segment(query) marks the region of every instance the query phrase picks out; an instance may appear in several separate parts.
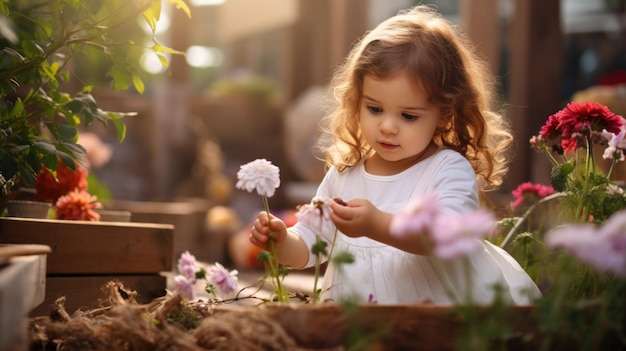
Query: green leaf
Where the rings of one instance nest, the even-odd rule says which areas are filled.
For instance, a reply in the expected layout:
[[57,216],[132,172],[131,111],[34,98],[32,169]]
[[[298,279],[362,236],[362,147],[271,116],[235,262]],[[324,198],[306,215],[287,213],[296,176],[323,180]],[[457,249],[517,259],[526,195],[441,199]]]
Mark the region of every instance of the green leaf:
[[46,155],[55,154],[56,149],[54,145],[48,142],[40,141],[36,142],[34,142],[33,145],[39,153]]
[[113,66],[107,73],[113,80],[113,88],[116,90],[126,90],[131,85],[132,79],[132,75],[127,71],[117,66]]
[[66,103],[63,107],[71,112],[75,114],[80,114],[83,108],[83,105],[81,101],[77,100],[73,100],[68,103]]
[[126,125],[118,119],[112,119],[112,123],[114,124],[116,130],[117,138],[120,143],[125,139],[126,135]]
[[18,59],[21,62],[25,62],[26,60],[26,58],[14,49],[7,47],[6,47],[1,50],[0,51],[1,52],[11,56]]
[[159,52],[173,54],[177,54],[185,56],[185,52],[179,51],[162,45],[155,43],[151,48],[153,51],[158,53]]
[[24,105],[21,99],[19,98],[17,98],[14,103],[13,107],[10,112],[9,116],[12,117],[21,116],[24,112],[25,110]]
[[75,140],[78,134],[77,129],[76,127],[68,125],[58,125],[57,132],[55,136],[60,140],[65,141],[70,141]]
[[143,95],[145,88],[144,84],[141,78],[136,73],[132,73],[132,76],[133,84],[138,93]]
[[152,5],[152,6],[142,13],[142,15],[148,24],[153,34],[154,33],[155,33],[158,20],[159,20],[161,11],[161,2],[159,1],[154,1]]
[[167,56],[159,53],[156,53],[156,55],[163,67],[166,69],[169,67],[169,62]]
[[63,162],[69,169],[74,170],[76,169],[75,161],[74,160],[68,153],[64,152],[60,151],[62,152],[57,152],[57,157],[61,159]]

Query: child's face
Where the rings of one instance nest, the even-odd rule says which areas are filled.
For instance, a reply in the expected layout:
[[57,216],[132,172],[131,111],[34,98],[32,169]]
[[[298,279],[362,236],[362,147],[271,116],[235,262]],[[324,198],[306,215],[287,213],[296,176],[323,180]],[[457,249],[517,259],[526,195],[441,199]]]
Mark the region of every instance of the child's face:
[[379,80],[369,76],[364,76],[362,101],[360,108],[360,125],[363,136],[367,143],[374,149],[376,154],[366,166],[369,170],[373,165],[378,169],[388,169],[394,172],[399,172],[427,157],[435,151],[436,147],[432,142],[433,136],[437,128],[445,124],[439,113],[439,109],[428,102],[428,98],[424,91],[411,84],[404,74],[397,74],[387,78]]

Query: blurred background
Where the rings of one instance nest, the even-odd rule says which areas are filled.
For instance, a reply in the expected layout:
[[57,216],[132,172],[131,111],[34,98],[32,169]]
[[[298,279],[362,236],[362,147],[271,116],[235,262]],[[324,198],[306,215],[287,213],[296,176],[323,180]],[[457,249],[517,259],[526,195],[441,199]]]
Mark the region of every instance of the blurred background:
[[[270,202],[271,208],[288,213],[301,203],[308,203],[323,175],[323,164],[312,155],[326,88],[336,66],[359,36],[399,10],[421,3],[435,4],[444,16],[464,30],[490,64],[500,83],[501,97],[515,132],[516,146],[510,172],[500,190],[491,194],[496,202],[506,204],[510,191],[522,182],[531,181],[549,184],[550,166],[546,159],[529,148],[528,139],[537,133],[547,118],[572,100],[597,100],[619,114],[624,114],[621,84],[626,82],[625,30],[624,0],[446,0],[424,1],[387,0],[189,0],[191,18],[163,3],[164,9],[157,31],[159,40],[174,49],[186,52],[186,56],[172,55],[169,71],[165,71],[155,55],[148,51],[133,58],[142,69],[147,91],[142,95],[129,91],[114,91],[105,82],[94,89],[93,95],[104,110],[138,112],[138,116],[126,118],[128,133],[125,142],[117,143],[114,131],[96,125],[88,131],[103,142],[97,149],[111,151],[107,161],[94,169],[95,176],[111,191],[112,207],[132,210],[133,220],[168,221],[164,213],[183,211],[180,206],[194,205],[197,220],[177,219],[177,231],[190,230],[192,239],[180,244],[179,248],[202,243],[209,233],[227,238],[245,227],[262,206],[259,196],[234,189],[239,166],[257,158],[266,158],[281,168],[281,186]],[[213,254],[197,255],[202,259],[215,260],[224,259],[223,251],[229,240],[217,243]],[[79,69],[92,74],[100,74],[107,69],[97,62],[80,62]],[[139,24],[124,34],[138,41],[151,32]]]

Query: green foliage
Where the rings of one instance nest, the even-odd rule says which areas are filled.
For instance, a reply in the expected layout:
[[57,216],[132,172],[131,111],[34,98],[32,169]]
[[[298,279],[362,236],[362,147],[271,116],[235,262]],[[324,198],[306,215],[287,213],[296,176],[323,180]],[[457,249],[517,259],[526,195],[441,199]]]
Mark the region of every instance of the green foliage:
[[[113,123],[120,143],[125,138],[126,128],[122,118],[134,114],[100,110],[91,93],[92,85],[107,78],[115,89],[122,90],[133,88],[140,94],[146,89],[136,67],[128,57],[138,50],[144,50],[135,41],[127,39],[127,26],[136,24],[137,19],[143,19],[152,30],[152,50],[158,55],[162,63],[167,66],[166,54],[182,54],[159,44],[154,35],[161,11],[161,0],[100,0],[88,1],[66,0],[0,0],[0,96],[0,172],[5,180],[33,187],[36,175],[41,169],[41,163],[55,171],[58,158],[70,166],[84,150],[77,142],[79,126],[87,126],[96,121],[105,125]],[[178,8],[190,15],[190,11],[183,0],[167,0]],[[71,79],[76,93],[63,91]],[[95,73],[95,66],[107,68],[103,75]]]

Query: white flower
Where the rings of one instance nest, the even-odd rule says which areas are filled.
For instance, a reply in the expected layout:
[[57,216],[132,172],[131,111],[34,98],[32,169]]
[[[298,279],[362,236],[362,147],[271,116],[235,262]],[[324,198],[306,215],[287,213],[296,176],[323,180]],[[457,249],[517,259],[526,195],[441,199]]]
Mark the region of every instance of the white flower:
[[239,172],[237,173],[238,181],[236,184],[236,188],[251,192],[256,189],[257,193],[262,196],[270,197],[274,195],[275,189],[279,187],[280,183],[279,172],[279,168],[265,159],[258,159],[241,166]]
[[623,125],[621,129],[617,135],[604,130],[601,133],[601,135],[608,140],[608,145],[603,154],[603,159],[612,159],[617,155],[619,161],[624,161],[625,157],[623,151],[626,147],[626,142],[624,139],[625,133],[626,131]]
[[237,276],[238,272],[237,270],[229,271],[222,266],[221,264],[216,262],[212,267],[210,267],[207,273],[207,281],[216,289],[219,296],[224,297],[228,296],[236,290],[237,286]]

